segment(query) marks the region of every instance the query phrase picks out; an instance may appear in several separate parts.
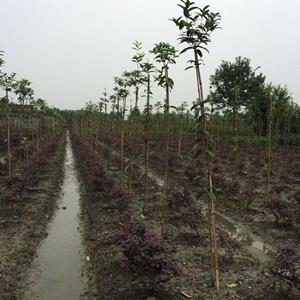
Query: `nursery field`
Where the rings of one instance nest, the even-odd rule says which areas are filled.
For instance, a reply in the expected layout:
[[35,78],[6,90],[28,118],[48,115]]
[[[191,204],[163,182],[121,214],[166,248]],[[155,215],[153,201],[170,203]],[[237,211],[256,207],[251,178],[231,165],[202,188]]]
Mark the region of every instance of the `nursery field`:
[[[222,300],[233,299],[256,300],[300,300],[300,108],[287,85],[269,83],[260,66],[253,66],[249,58],[238,56],[232,61],[223,60],[209,77],[204,66],[213,33],[221,29],[221,14],[211,11],[209,6],[200,7],[191,0],[179,0],[180,17],[168,19],[178,30],[178,48],[166,42],[155,43],[152,49],[144,52],[143,43],[135,40],[131,46],[132,56],[130,62],[132,68],[113,78],[110,93],[105,89],[97,101],[89,101],[80,109],[61,109],[50,106],[46,100],[36,97],[30,81],[4,72],[4,52],[0,51],[0,300],[97,300],[182,300],[187,299]],[[47,90],[55,91],[61,105],[65,108],[64,94],[69,86],[74,106],[80,89],[84,90],[84,81],[77,85],[60,76],[60,69],[51,65],[55,75],[67,85],[55,87],[45,76],[46,68],[38,78],[47,81]],[[173,80],[175,62],[189,55],[189,60],[184,65],[185,71],[192,69],[194,81],[195,95],[191,96],[179,82]],[[76,68],[76,74],[90,85],[84,92],[88,97],[93,81],[87,78],[69,53],[60,67],[65,68],[69,59]],[[186,93],[184,102],[173,101],[173,92],[176,85]],[[109,59],[103,55],[110,63],[123,52],[120,46],[118,54]],[[62,48],[70,41],[64,35]],[[81,52],[74,47],[78,61]],[[51,60],[55,51],[51,49]]]
[[[111,131],[93,129],[84,126],[84,130],[72,130],[73,146],[80,162],[79,167],[84,176],[84,184],[89,187],[85,192],[83,205],[88,216],[84,216],[88,223],[88,236],[92,243],[92,252],[97,253],[90,268],[97,273],[95,287],[104,298],[129,299],[147,298],[147,291],[159,299],[182,299],[190,297],[197,299],[211,299],[215,297],[211,276],[211,259],[209,221],[208,216],[209,210],[206,194],[197,195],[197,191],[205,179],[205,157],[195,160],[191,154],[192,136],[181,136],[181,150],[178,156],[178,136],[173,135],[170,142],[168,161],[169,165],[169,178],[167,200],[165,200],[164,168],[165,158],[159,146],[164,144],[162,136],[155,134],[149,135],[149,139],[153,141],[148,154],[149,164],[145,173],[145,139],[134,130],[123,138],[122,130]],[[214,175],[216,202],[216,224],[220,281],[221,290],[218,295],[222,299],[296,299],[299,295],[298,278],[299,247],[299,156],[298,146],[273,146],[272,153],[275,162],[270,178],[270,199],[266,200],[266,182],[268,166],[265,159],[266,145],[240,143],[234,150],[231,143],[223,141],[215,146]],[[154,248],[161,235],[163,217],[166,230],[163,236],[168,245],[167,249],[171,249],[172,256],[168,257],[166,249],[163,260],[167,263],[166,270],[151,270],[153,256],[164,246],[159,244]],[[129,281],[130,270],[133,276]],[[145,194],[147,203],[145,212]]]
[[[216,252],[211,246],[212,240],[209,198],[204,190],[198,188],[205,186],[207,157],[204,151],[195,157],[193,147],[196,138],[192,133],[170,130],[167,161],[168,167],[167,189],[165,173],[166,160],[164,127],[152,120],[146,135],[141,114],[124,120],[121,115],[85,112],[65,112],[60,119],[53,119],[51,130],[42,126],[43,122],[27,122],[27,126],[11,126],[11,175],[8,176],[7,158],[1,166],[1,279],[0,292],[3,299],[59,299],[59,295],[68,295],[65,299],[288,299],[297,299],[299,295],[299,250],[300,182],[299,178],[300,162],[299,145],[274,143],[271,148],[272,162],[270,169],[267,152],[269,145],[239,138],[236,142],[227,137],[215,136],[213,169]],[[218,271],[219,291],[215,289],[216,266]],[[7,131],[4,125],[0,130],[4,141]],[[7,143],[2,143],[2,153],[6,154]],[[25,146],[20,137],[28,136]],[[217,266],[212,258],[217,258]],[[56,281],[56,289],[51,288]]]

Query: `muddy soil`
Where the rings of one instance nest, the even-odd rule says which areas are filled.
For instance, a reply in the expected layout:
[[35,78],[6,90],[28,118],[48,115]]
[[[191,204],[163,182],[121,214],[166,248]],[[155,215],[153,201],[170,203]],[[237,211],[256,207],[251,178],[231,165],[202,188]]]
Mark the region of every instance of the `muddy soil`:
[[0,216],[0,299],[7,300],[23,299],[24,290],[27,288],[27,283],[28,269],[37,252],[37,248],[39,244],[47,235],[47,226],[52,217],[56,207],[56,201],[60,193],[60,188],[64,173],[63,164],[65,153],[65,138],[63,137],[58,148],[54,154],[40,170],[36,175],[39,179],[36,185],[26,188],[21,198],[16,202],[7,202],[1,201]]
[[[158,291],[155,291],[143,282],[141,282],[129,271],[128,267],[114,238],[114,233],[118,231],[122,225],[121,216],[131,212],[126,205],[122,205],[123,200],[127,199],[120,191],[116,177],[111,176],[110,172],[101,167],[98,169],[102,176],[98,178],[99,186],[91,185],[91,178],[86,160],[83,159],[83,155],[87,157],[90,149],[85,147],[83,153],[77,150],[82,147],[73,141],[73,146],[76,154],[77,164],[81,174],[81,196],[82,218],[84,226],[83,234],[86,251],[86,256],[89,260],[85,267],[88,274],[88,288],[85,295],[88,299],[114,300],[121,299],[135,300],[150,299],[179,299],[175,293],[163,289]],[[96,162],[94,167],[97,168]]]
[[[139,176],[133,176],[132,186],[132,193],[129,197],[129,204],[121,210],[111,205],[116,199],[120,185],[119,161],[117,157],[109,156],[105,158],[94,152],[92,158],[101,161],[101,168],[106,171],[98,172],[101,176],[96,180],[101,185],[105,183],[99,192],[95,193],[95,187],[88,178],[89,170],[81,154],[77,153],[77,160],[82,176],[83,189],[82,212],[85,226],[84,237],[87,253],[90,258],[90,263],[88,267],[89,275],[90,297],[97,299],[185,299],[181,292],[191,295],[193,299],[217,299],[212,286],[211,277],[209,242],[209,233],[206,219],[200,220],[198,235],[189,225],[171,220],[176,215],[176,211],[169,210],[170,223],[169,221],[167,239],[176,249],[176,259],[180,266],[180,275],[172,278],[168,283],[150,290],[145,281],[135,277],[129,270],[125,260],[113,237],[112,233],[122,227],[121,214],[128,214],[147,223],[151,227],[158,231],[160,227],[161,196],[162,191],[160,186],[152,182],[149,213],[146,218],[142,213],[143,201],[143,179]],[[265,264],[249,253],[244,247],[228,245],[220,240],[221,293],[219,299],[296,299],[297,292],[289,296],[280,292],[275,292],[270,276],[266,270]],[[91,147],[86,147],[85,152],[90,151]]]
[[[279,201],[287,207],[287,217],[281,217],[281,223],[277,223],[274,216],[269,209],[265,208],[266,196],[266,164],[264,158],[264,147],[254,146],[240,146],[236,158],[230,148],[223,149],[224,152],[216,151],[216,158],[214,164],[214,182],[217,196],[216,209],[222,214],[229,217],[236,222],[241,224],[246,230],[256,235],[271,248],[276,249],[289,238],[300,240],[299,230],[300,226],[297,220],[300,216],[300,205],[297,196],[300,191],[300,183],[299,174],[300,158],[298,149],[294,147],[279,148],[274,148],[271,176],[271,190],[270,201]],[[193,180],[205,166],[202,162],[197,165],[188,156],[180,160],[174,158],[170,170],[171,183],[176,186],[187,187],[193,192],[203,183]],[[158,156],[153,155],[150,161],[152,169],[161,176],[163,176]],[[246,208],[247,201],[251,204]]]
[[[104,152],[100,154],[93,150],[91,146],[84,145],[75,133],[71,135],[76,164],[68,141],[67,158],[64,164],[65,150],[64,140],[55,154],[41,170],[39,183],[27,189],[20,201],[12,203],[2,202],[0,211],[0,299],[8,300],[29,299],[52,299],[151,300],[187,299],[185,295],[190,295],[194,299],[217,299],[211,280],[210,256],[208,224],[205,216],[198,218],[197,231],[187,219],[182,218],[176,206],[170,207],[167,229],[167,240],[176,251],[175,258],[179,267],[179,275],[170,277],[170,281],[154,285],[131,271],[115,237],[123,226],[124,216],[130,216],[137,220],[141,220],[150,228],[159,233],[160,227],[163,189],[159,179],[160,169],[159,160],[152,162],[152,170],[150,184],[149,214],[143,216],[144,179],[140,171],[125,175],[125,190],[121,192],[120,185],[119,157]],[[258,257],[257,253],[251,253],[245,244],[241,244],[236,235],[229,238],[219,239],[219,248],[221,293],[218,299],[246,299],[263,300],[298,299],[299,291],[293,290],[288,294],[273,287],[274,280],[268,273],[266,266],[267,261]],[[185,169],[191,167],[188,160],[172,167],[171,180],[175,186],[184,186],[190,179]],[[246,225],[254,221],[241,216],[226,204],[224,195],[218,203],[222,213],[226,213]],[[297,182],[295,178],[293,190],[297,188]],[[81,216],[81,224],[77,217],[79,212]],[[193,192],[193,185],[189,184],[189,189]],[[77,178],[76,167],[80,173]],[[234,173],[228,172],[229,177]]]

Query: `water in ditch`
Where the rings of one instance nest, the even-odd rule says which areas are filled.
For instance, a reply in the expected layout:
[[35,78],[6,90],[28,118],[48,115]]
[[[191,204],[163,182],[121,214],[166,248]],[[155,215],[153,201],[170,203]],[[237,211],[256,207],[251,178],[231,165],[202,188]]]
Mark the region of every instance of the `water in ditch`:
[[81,261],[83,253],[83,247],[81,240],[79,218],[80,207],[79,202],[80,197],[79,190],[79,183],[74,165],[74,159],[69,136],[67,135],[65,166],[65,176],[62,188],[61,197],[58,202],[59,207],[48,229],[48,236],[42,243],[35,261],[34,261],[32,273],[30,276],[30,286],[25,296],[25,299],[62,300],[73,300],[80,299],[80,294],[83,292],[81,274]]

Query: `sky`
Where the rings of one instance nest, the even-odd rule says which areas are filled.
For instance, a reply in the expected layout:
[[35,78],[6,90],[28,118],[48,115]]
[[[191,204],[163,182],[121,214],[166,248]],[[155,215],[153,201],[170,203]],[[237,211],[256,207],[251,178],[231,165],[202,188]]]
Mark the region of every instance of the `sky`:
[[[133,55],[132,44],[135,40],[141,41],[147,58],[151,62],[153,58],[149,51],[155,43],[163,41],[168,42],[181,49],[177,42],[178,30],[169,19],[180,16],[180,8],[176,5],[179,1],[173,0],[4,0],[0,0],[0,50],[5,50],[5,72],[16,72],[18,78],[25,78],[31,81],[36,97],[46,99],[49,105],[65,109],[81,109],[87,101],[98,101],[105,88],[110,95],[113,85],[113,77],[121,75],[125,70],[133,70],[135,66],[130,60]],[[299,0],[213,0],[209,1],[195,0],[199,6],[210,5],[212,10],[221,14],[221,29],[212,34],[212,41],[208,47],[210,52],[204,56],[205,65],[202,67],[205,95],[209,88],[209,77],[223,60],[233,61],[237,56],[250,57],[253,68],[260,66],[268,81],[273,83],[287,85],[293,95],[294,101],[300,104],[300,87],[298,80],[300,69],[299,49],[300,43],[300,4]],[[196,84],[193,70],[184,71],[189,54],[178,58],[177,64],[170,67],[170,76],[176,81],[171,94],[171,105],[178,105],[184,101],[190,103],[196,99]],[[153,102],[164,101],[164,90],[153,84]]]

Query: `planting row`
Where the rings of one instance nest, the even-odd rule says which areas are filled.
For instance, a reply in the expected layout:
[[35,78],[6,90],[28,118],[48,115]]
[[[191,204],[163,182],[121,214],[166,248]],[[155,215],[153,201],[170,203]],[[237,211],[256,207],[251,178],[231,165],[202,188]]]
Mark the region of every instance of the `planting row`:
[[[209,232],[206,219],[203,215],[201,205],[193,200],[189,191],[171,186],[167,204],[168,216],[166,223],[167,234],[163,239],[160,233],[164,190],[150,178],[148,214],[144,216],[144,177],[141,168],[136,167],[132,174],[125,174],[124,181],[128,183],[131,175],[131,194],[129,185],[125,184],[122,192],[120,182],[120,156],[102,145],[101,151],[85,140],[73,130],[72,137],[78,163],[84,179],[86,192],[83,205],[87,226],[85,233],[89,247],[88,252],[92,261],[90,268],[95,277],[98,295],[103,295],[103,299],[118,299],[125,295],[129,299],[137,295],[155,296],[159,299],[179,299],[185,295],[195,295],[209,299],[213,296],[210,273]],[[277,253],[273,261],[264,267],[247,253],[238,241],[231,238],[227,232],[217,228],[218,233],[220,282],[224,299],[236,296],[246,299],[275,299],[270,296],[272,285],[281,282],[282,286],[277,286],[278,297],[286,296],[290,284],[297,288],[299,281],[296,270],[299,254],[294,241],[289,242],[290,251],[287,256],[287,247]],[[293,258],[291,262],[288,257],[289,253]],[[286,267],[289,271],[285,272]]]

